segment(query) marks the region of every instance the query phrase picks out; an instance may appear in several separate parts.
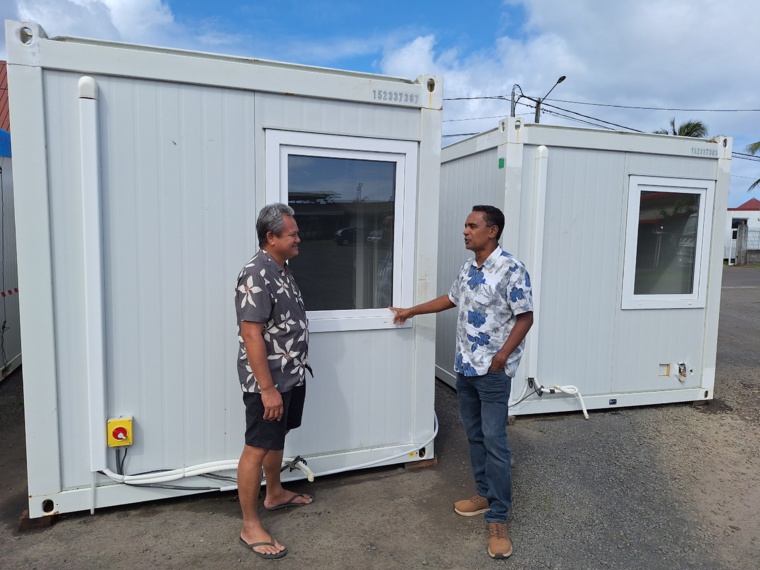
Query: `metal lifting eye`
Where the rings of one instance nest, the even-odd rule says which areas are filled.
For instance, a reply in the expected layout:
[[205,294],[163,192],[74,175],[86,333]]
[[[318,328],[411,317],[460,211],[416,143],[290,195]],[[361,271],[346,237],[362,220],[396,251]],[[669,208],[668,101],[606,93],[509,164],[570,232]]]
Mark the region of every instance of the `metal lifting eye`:
[[28,27],[22,27],[19,31],[19,38],[24,45],[31,45],[34,39],[34,34],[32,30]]

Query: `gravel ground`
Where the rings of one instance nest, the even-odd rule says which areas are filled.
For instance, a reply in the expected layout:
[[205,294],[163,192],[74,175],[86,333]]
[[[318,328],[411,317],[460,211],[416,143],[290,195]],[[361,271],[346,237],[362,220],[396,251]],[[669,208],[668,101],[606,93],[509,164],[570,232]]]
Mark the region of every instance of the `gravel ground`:
[[682,404],[592,412],[588,422],[579,413],[519,418],[508,430],[515,460],[513,479],[515,502],[509,526],[516,553],[506,562],[491,561],[485,552],[486,536],[482,519],[455,516],[450,504],[472,492],[466,445],[458,420],[455,393],[442,383],[436,387],[436,407],[441,428],[436,443],[437,466],[423,469],[382,468],[322,478],[312,484],[298,483],[293,489],[318,495],[313,507],[264,514],[265,525],[290,548],[288,556],[277,563],[258,560],[236,544],[241,519],[235,493],[208,495],[102,510],[95,514],[62,514],[51,528],[20,533],[16,526],[26,498],[20,373],[0,384],[0,568],[176,568],[263,567],[274,564],[281,568],[492,568],[498,565],[529,569],[664,568],[757,569],[760,552],[760,355],[760,269],[726,268],[724,274],[715,400],[704,406]]

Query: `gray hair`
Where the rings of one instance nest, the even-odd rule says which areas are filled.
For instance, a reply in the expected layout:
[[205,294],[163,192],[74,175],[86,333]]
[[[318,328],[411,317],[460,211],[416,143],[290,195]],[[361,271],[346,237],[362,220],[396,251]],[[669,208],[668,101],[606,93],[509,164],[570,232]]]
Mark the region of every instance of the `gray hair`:
[[259,246],[262,247],[266,244],[266,236],[270,230],[275,236],[280,236],[284,229],[284,222],[281,216],[294,216],[294,210],[288,205],[281,203],[273,203],[263,207],[259,213],[256,224],[256,228],[259,241]]

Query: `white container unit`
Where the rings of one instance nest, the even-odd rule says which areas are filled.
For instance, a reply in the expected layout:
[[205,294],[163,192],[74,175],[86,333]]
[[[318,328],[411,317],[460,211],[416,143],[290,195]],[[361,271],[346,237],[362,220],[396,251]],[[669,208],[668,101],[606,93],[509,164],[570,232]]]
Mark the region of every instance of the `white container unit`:
[[[710,140],[527,124],[513,118],[501,122],[498,128],[442,149],[438,276],[439,292],[447,291],[461,263],[470,256],[462,242],[462,225],[473,204],[492,204],[503,209],[507,220],[501,245],[526,263],[534,286],[535,322],[528,336],[526,352],[513,383],[511,413],[517,415],[590,409],[712,399],[714,383],[725,219],[732,141],[723,137]],[[453,357],[455,318],[453,310],[437,316],[436,372],[438,377],[454,385]]]
[[[438,76],[422,76],[414,80],[72,38],[48,39],[36,23],[6,22],[11,112],[13,119],[21,301],[30,517],[182,495],[194,492],[124,485],[118,481],[117,451],[107,447],[106,421],[133,417],[134,443],[123,458],[127,475],[170,469],[149,479],[196,487],[235,486],[195,476],[210,470],[232,476],[244,442],[244,408],[236,371],[237,340],[233,294],[238,271],[259,248],[254,225],[259,208],[272,201],[291,202],[302,231],[301,254],[291,263],[309,310],[312,366],[303,426],[288,436],[285,457],[302,456],[316,475],[432,458],[434,434],[434,317],[403,327],[393,326],[386,302],[409,306],[435,292],[438,213],[420,205],[438,203],[442,86]],[[286,471],[285,479],[304,476]]]

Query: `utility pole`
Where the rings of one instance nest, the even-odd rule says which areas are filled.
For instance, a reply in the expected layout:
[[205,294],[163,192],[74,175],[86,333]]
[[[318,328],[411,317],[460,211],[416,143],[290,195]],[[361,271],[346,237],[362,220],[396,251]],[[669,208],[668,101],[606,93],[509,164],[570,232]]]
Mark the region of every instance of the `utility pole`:
[[539,124],[540,116],[540,110],[541,102],[546,99],[556,86],[561,83],[567,78],[564,75],[558,78],[558,79],[546,95],[542,98],[536,100],[535,117],[535,123]]
[[[540,117],[540,110],[541,102],[546,99],[556,86],[561,83],[567,78],[564,75],[558,78],[558,79],[546,95],[542,98],[537,99],[524,94],[520,84],[514,84],[511,93],[511,100],[510,117],[515,117],[516,105],[520,98],[525,98],[535,102],[535,115],[534,119],[535,123],[539,123]],[[519,90],[519,96],[516,98],[516,90]]]

